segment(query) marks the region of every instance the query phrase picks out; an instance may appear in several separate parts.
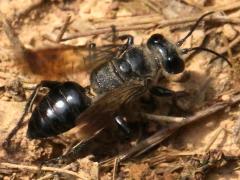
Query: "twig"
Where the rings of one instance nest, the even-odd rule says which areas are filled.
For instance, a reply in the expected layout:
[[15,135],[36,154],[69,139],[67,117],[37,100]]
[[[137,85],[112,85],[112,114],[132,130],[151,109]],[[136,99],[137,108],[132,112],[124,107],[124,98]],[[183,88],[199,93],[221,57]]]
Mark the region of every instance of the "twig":
[[0,18],[3,24],[3,29],[8,38],[11,43],[11,44],[14,48],[14,52],[20,57],[24,58],[26,55],[26,50],[24,46],[14,31],[9,20],[0,12]]
[[240,2],[238,1],[237,1],[234,3],[228,4],[230,3],[223,5],[211,6],[204,8],[208,11],[227,11],[236,9],[240,8]]
[[233,129],[233,136],[235,144],[239,144],[239,139],[240,141],[239,137],[240,139],[240,116],[238,116],[238,117],[235,121]]
[[219,135],[224,129],[221,127],[219,129],[218,128],[216,132],[215,132],[213,137],[211,138],[204,151],[207,152],[208,152],[210,148],[216,140]]
[[[240,36],[237,36],[234,40],[229,43],[227,47],[223,47],[225,48],[219,50],[218,52],[219,54],[223,54],[227,53],[228,50],[233,48],[235,46],[239,44],[240,42]],[[208,62],[211,63],[215,60],[216,60],[216,57],[213,58]]]
[[[158,12],[157,14],[144,15],[129,17],[131,18],[127,17],[121,18],[121,17],[116,20],[115,19],[113,20],[104,19],[104,21],[105,22],[109,23],[107,24],[105,23],[101,23],[101,25],[109,26],[115,23],[117,23],[121,22],[120,24],[124,25],[135,24],[140,24],[138,23],[144,24],[156,22],[162,21],[162,16],[159,16]],[[216,12],[221,11],[227,11],[237,9],[240,7],[240,2],[235,2],[235,3],[223,5],[205,7],[202,13],[203,14],[207,13],[205,12],[214,11]],[[202,14],[199,14],[193,17],[198,19],[201,15]],[[189,18],[181,17],[178,19],[185,19],[182,21],[187,21],[185,20]],[[95,22],[96,22],[100,20],[96,19],[92,21]],[[99,26],[95,26],[95,27],[100,28]],[[103,22],[103,21],[99,21],[101,22]],[[177,19],[173,20],[174,21]],[[166,21],[168,21],[167,19]],[[102,28],[104,28],[103,26]]]
[[67,28],[71,22],[70,19],[71,21],[71,17],[70,15],[65,19],[64,23],[61,28],[59,33],[56,38],[56,39],[50,35],[48,34],[44,34],[42,37],[47,40],[55,44],[60,44],[58,43],[62,41],[62,38],[67,29]]
[[40,167],[36,166],[31,166],[18,164],[6,163],[0,163],[0,166],[7,168],[20,169],[22,170],[23,169],[35,171],[43,170],[41,171],[48,171],[62,173],[71,175],[81,179],[85,179],[87,177],[84,177],[77,173],[72,171],[61,168],[50,167],[44,166]]
[[[45,2],[47,1],[43,0],[34,0],[32,4],[23,9],[21,9],[21,11],[17,13],[17,17],[18,19],[22,18],[28,14],[33,10],[40,6],[41,5]],[[13,21],[14,16],[11,18]]]
[[23,123],[24,119],[28,113],[29,112],[25,110],[26,108],[26,106],[23,113],[22,113],[21,117],[17,122],[15,126],[7,135],[5,139],[1,145],[7,152],[11,150],[10,147],[10,143],[12,138],[17,132],[24,124]]
[[[111,27],[107,27],[103,29],[89,30],[88,32],[87,30],[83,32],[75,34],[76,35],[72,35],[62,39],[61,41],[65,41],[74,39],[82,37],[90,36],[94,35],[98,35],[107,33],[111,33],[112,32],[112,28]],[[123,27],[119,27],[115,30],[120,31],[124,31],[135,30],[144,29],[148,29],[152,28],[156,26],[156,24],[147,24],[145,25],[136,25]]]
[[204,8],[205,8],[203,4],[200,3],[202,2],[204,1],[202,1],[199,3],[193,2],[186,0],[184,0],[180,1],[188,5],[189,6],[191,6],[195,9],[204,10]]
[[120,159],[120,162],[125,160],[133,156],[135,157],[140,155],[152,148],[160,143],[175,132],[180,128],[189,124],[197,121],[205,117],[215,113],[228,107],[240,102],[240,96],[239,94],[237,95],[233,95],[233,96],[229,101],[217,103],[198,112],[194,115],[189,117],[186,117],[185,121],[179,124],[170,127],[159,131],[145,140],[140,143],[136,146],[132,148],[124,154],[120,156],[119,161]]
[[[195,14],[196,15],[191,15],[184,17],[179,17],[172,19],[165,19],[164,21],[163,17],[157,14],[153,15],[142,15],[138,17],[128,17],[118,20],[117,18],[116,20],[99,24],[96,24],[94,27],[97,29],[104,29],[111,26],[112,25],[116,26],[117,28],[127,26],[141,25],[146,24],[144,25],[151,24],[155,24],[160,28],[168,26],[183,24],[188,23],[192,23],[199,19],[200,16],[207,13],[209,11],[204,11],[203,13]],[[211,21],[223,23],[229,22],[227,23],[239,23],[239,17],[235,15],[235,16],[228,17],[230,16],[219,16],[207,17],[202,20],[205,21]]]
[[97,174],[96,180],[100,180],[100,171],[99,162],[97,165],[97,173],[96,176]]
[[226,36],[224,34],[222,35],[224,44],[225,48],[226,46],[228,58],[230,62],[233,62],[233,55],[232,50],[229,46],[229,43]]
[[[38,179],[39,180],[43,180],[48,179],[54,176],[54,174],[48,174]],[[66,170],[70,169],[72,167],[70,163],[69,165],[67,165],[61,168],[61,169]]]
[[117,178],[118,171],[119,165],[119,159],[120,158],[116,157],[114,162],[113,175],[113,180],[116,180]]
[[156,6],[156,4],[148,0],[144,0],[143,2],[145,6],[146,5],[147,6],[155,12],[158,13],[160,11],[160,7]]
[[230,49],[239,44],[240,40],[240,36],[237,36],[234,40],[229,43],[229,46],[224,48],[220,50],[219,51],[220,54],[223,54],[227,52],[227,51],[229,47]]
[[[163,28],[163,27],[175,25],[194,22],[198,19],[200,15],[196,15],[192,17],[187,17],[183,18],[183,17],[175,19],[167,20],[162,20],[162,16],[157,16],[153,19],[146,20],[144,17],[137,19],[134,21],[127,21],[121,22],[115,21],[111,23],[105,24],[104,27],[97,27],[100,29],[86,31],[75,34],[62,39],[62,41],[65,41],[82,37],[83,37],[102,34],[109,33],[112,31],[110,25],[114,25],[115,26],[117,31],[121,31],[138,30],[148,29],[156,27]],[[240,19],[239,18],[229,17],[214,17],[212,18],[207,18],[202,21],[212,21],[222,23],[227,23],[238,24],[240,23]]]
[[69,16],[71,15],[67,16],[67,18],[66,18],[64,23],[60,30],[60,32],[57,37],[56,40],[56,42],[60,42],[61,41],[63,36],[66,31],[69,24],[70,24],[71,16]]
[[[99,29],[91,31],[85,32],[81,32],[77,34],[66,37],[63,41],[74,39],[81,37],[89,36],[93,35],[97,35],[111,32],[111,30],[110,26],[114,25],[118,31],[138,30],[143,29],[149,29],[157,26],[160,28],[168,26],[181,24],[194,22],[195,21],[200,17],[200,14],[190,17],[184,17],[186,18],[181,17],[176,19],[166,20],[162,20],[162,16],[157,15],[141,16],[133,17],[129,18],[121,18],[120,20],[108,21],[105,23],[101,23],[101,25],[95,25],[95,27]],[[238,24],[240,23],[240,19],[235,17],[214,17],[210,18],[206,18],[204,21],[212,21],[224,23],[231,23]],[[238,2],[231,5],[221,6],[217,6],[209,7],[204,13],[208,11],[223,11],[235,9],[239,7],[240,7],[240,3]]]

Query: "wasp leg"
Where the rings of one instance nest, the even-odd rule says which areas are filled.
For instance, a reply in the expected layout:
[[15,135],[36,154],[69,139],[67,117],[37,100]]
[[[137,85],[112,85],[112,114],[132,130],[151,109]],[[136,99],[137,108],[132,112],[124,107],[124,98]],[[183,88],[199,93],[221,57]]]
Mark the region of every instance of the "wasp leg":
[[84,155],[83,153],[85,152],[91,143],[94,143],[94,138],[104,130],[102,129],[100,129],[94,134],[90,137],[81,141],[77,144],[68,152],[64,155],[60,156],[56,158],[50,159],[51,160],[47,161],[47,164],[54,164],[58,163],[63,164],[68,164],[79,158]]
[[173,91],[166,88],[164,88],[160,86],[154,86],[149,89],[149,90],[151,94],[158,96],[165,96],[163,97],[168,96],[173,96],[176,92]]
[[[100,129],[100,130],[96,132],[93,136],[89,137],[89,138],[82,141],[76,145],[66,154],[56,158],[50,160],[46,163],[51,163],[55,164],[56,163],[67,164],[72,162],[78,158],[81,157],[82,153],[87,150],[87,147],[93,142],[92,140],[104,129]],[[116,123],[121,129],[127,136],[128,138],[131,133],[131,132],[127,124],[122,116],[116,116],[114,119]]]
[[118,39],[123,40],[121,41],[127,40],[127,43],[125,44],[129,45],[129,46],[134,44],[134,38],[133,36],[129,34],[125,34],[120,36],[118,36],[116,26],[114,25],[111,26],[112,32],[112,41],[115,45],[116,40]]
[[161,97],[170,97],[172,98],[172,102],[173,106],[179,109],[179,110],[183,110],[181,106],[178,105],[178,99],[184,97],[188,96],[189,95],[188,92],[182,91],[174,91],[158,86],[152,86],[149,90],[152,95],[155,95]]
[[96,56],[95,52],[96,54],[96,44],[94,43],[90,43],[88,46],[88,57],[90,58],[87,58],[91,61],[95,61],[94,60]]
[[126,40],[127,40],[126,45],[129,46],[130,46],[134,44],[134,37],[132,35],[126,34],[124,35],[118,37],[118,38],[123,41]]
[[187,118],[183,117],[167,116],[157,115],[146,113],[141,113],[142,116],[147,119],[150,120],[164,124],[167,123],[180,123],[185,122],[183,121]]
[[68,164],[74,161],[80,157],[82,152],[86,150],[87,145],[91,144],[90,143],[90,139],[86,140],[80,142],[76,145],[68,152],[64,155],[60,156],[56,158],[51,159],[44,162],[44,164],[48,164],[49,165],[54,164],[52,165],[57,164]]
[[7,151],[9,150],[10,142],[10,141],[12,138],[21,127],[24,119],[25,117],[32,109],[33,104],[37,96],[39,90],[44,87],[47,88],[51,89],[61,84],[60,82],[56,81],[42,81],[42,82],[38,84],[35,88],[33,92],[29,98],[25,106],[23,113],[21,117],[16,124],[16,125],[10,132],[6,138],[3,144],[2,143],[3,148]]
[[149,90],[150,93],[154,95],[159,96],[165,97],[168,96],[179,97],[187,95],[187,93],[183,91],[173,91],[166,88],[164,88],[160,86],[152,86]]
[[129,137],[131,133],[131,131],[128,126],[126,122],[122,116],[116,116],[114,119],[116,123],[124,133],[126,135],[128,136],[126,137]]
[[119,51],[117,57],[121,57],[125,52],[128,48],[134,44],[134,37],[132,35],[126,34],[124,35],[118,37],[118,38],[123,41],[126,40],[127,40],[125,44],[123,44],[120,48],[119,46]]

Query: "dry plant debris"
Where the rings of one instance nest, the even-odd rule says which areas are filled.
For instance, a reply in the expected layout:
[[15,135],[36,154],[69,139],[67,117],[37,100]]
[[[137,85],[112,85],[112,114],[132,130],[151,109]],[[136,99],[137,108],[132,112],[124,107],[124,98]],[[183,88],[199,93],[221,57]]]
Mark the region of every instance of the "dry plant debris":
[[[203,0],[199,1],[191,0],[178,1],[174,0],[148,0],[140,1],[134,0],[128,1],[108,0],[98,1],[94,0],[56,1],[31,0],[27,1],[21,0],[12,1],[4,0],[0,2],[0,18],[1,22],[0,41],[0,115],[2,124],[0,128],[0,143],[2,144],[16,124],[24,108],[26,98],[30,95],[35,84],[43,80],[73,80],[84,86],[88,85],[89,72],[84,71],[82,64],[87,54],[86,45],[90,42],[94,42],[100,47],[111,44],[115,28],[117,35],[130,34],[135,37],[135,43],[139,45],[145,42],[152,33],[160,33],[175,43],[185,35],[200,15],[210,11],[217,12],[204,19],[200,26],[184,44],[184,47],[194,47],[200,45],[210,48],[228,57],[234,67],[229,68],[226,63],[205,52],[195,52],[186,57],[186,75],[190,76],[185,82],[176,81],[179,77],[170,77],[166,80],[160,80],[161,85],[177,91],[184,90],[190,94],[186,97],[180,97],[175,102],[182,110],[183,122],[170,124],[168,129],[160,129],[158,122],[148,122],[148,132],[141,132],[129,141],[118,141],[113,138],[106,141],[99,138],[99,143],[89,149],[88,156],[77,160],[68,165],[56,164],[52,166],[51,164],[41,165],[47,160],[64,154],[77,140],[65,134],[61,136],[44,140],[35,140],[31,141],[26,138],[27,117],[22,123],[22,127],[11,136],[11,152],[7,152],[3,149],[0,150],[0,179],[86,179],[177,179],[182,178],[203,179],[207,177],[211,179],[239,179],[240,175],[238,166],[240,153],[239,148],[239,131],[240,127],[239,118],[239,81],[240,65],[239,44],[240,2],[236,0],[212,1]],[[172,112],[174,108],[170,105],[165,109],[161,107],[166,112]],[[147,133],[151,134],[143,140],[141,133]]]

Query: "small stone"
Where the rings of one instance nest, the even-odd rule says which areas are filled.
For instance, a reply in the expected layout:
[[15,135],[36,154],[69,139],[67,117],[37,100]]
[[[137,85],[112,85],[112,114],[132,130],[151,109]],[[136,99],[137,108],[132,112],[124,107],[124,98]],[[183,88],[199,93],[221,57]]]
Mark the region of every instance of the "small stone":
[[7,96],[4,95],[1,99],[4,101],[10,101],[11,98],[10,97],[6,95]]
[[115,11],[119,9],[119,2],[115,1],[110,5],[110,9]]
[[223,26],[223,30],[222,31],[224,35],[228,40],[232,40],[236,37],[237,33],[235,29],[233,29],[232,25],[228,24],[226,24]]
[[230,96],[228,95],[222,95],[221,98],[223,101],[229,101],[230,100]]

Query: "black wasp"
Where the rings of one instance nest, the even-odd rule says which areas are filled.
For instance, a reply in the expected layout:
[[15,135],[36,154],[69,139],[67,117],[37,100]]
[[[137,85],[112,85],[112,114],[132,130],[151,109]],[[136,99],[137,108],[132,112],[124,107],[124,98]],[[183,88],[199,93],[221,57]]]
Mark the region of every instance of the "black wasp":
[[119,37],[123,40],[128,40],[125,44],[121,45],[117,52],[112,57],[93,69],[90,78],[90,86],[85,88],[74,82],[69,81],[65,82],[49,81],[42,81],[35,89],[26,105],[24,115],[20,118],[22,119],[32,107],[35,98],[40,88],[48,88],[49,91],[38,104],[33,111],[28,124],[27,136],[31,139],[36,139],[54,136],[67,131],[76,126],[78,127],[77,134],[86,139],[90,138],[98,132],[106,128],[110,128],[114,126],[120,127],[125,133],[130,133],[128,126],[124,119],[125,113],[132,102],[145,93],[148,92],[158,96],[166,96],[173,95],[175,92],[159,86],[155,86],[144,82],[156,78],[159,71],[165,71],[171,74],[176,74],[184,71],[185,65],[181,55],[189,52],[193,50],[202,50],[210,52],[224,59],[231,65],[227,59],[215,52],[209,49],[201,47],[197,47],[186,49],[179,48],[192,33],[203,18],[214,12],[209,12],[200,17],[191,30],[183,39],[174,44],[170,43],[162,34],[153,34],[147,41],[146,45],[138,46],[134,46],[134,38],[130,35],[126,35]]

